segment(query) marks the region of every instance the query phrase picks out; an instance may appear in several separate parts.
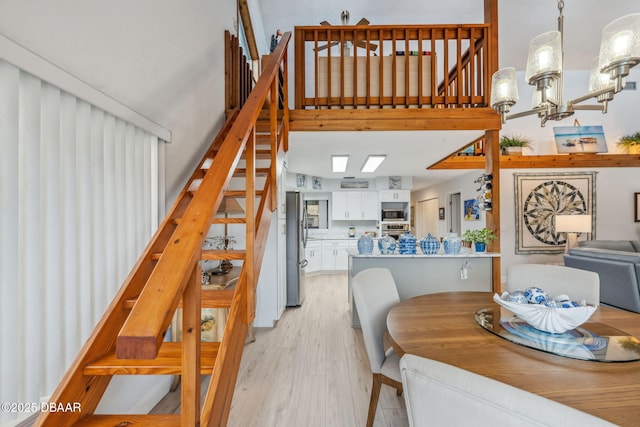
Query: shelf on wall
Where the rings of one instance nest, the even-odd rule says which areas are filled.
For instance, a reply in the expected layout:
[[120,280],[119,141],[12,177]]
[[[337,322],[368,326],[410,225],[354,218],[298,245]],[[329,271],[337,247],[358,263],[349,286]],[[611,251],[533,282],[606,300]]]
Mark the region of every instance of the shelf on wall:
[[[500,169],[556,168],[572,168],[595,167],[599,168],[612,167],[640,167],[640,155],[636,154],[601,154],[585,153],[583,154],[549,155],[530,155],[508,156],[503,155],[499,156],[500,164]],[[430,170],[457,169],[485,169],[485,156],[450,156],[426,168]]]

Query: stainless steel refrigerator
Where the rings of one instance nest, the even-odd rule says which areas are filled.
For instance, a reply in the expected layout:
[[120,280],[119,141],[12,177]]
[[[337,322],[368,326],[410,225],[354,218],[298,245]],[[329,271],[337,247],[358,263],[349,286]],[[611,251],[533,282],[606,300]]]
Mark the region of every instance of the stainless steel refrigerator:
[[302,270],[308,263],[305,257],[305,249],[307,238],[307,224],[304,206],[303,197],[300,192],[286,192],[286,249],[287,271],[287,292],[286,307],[300,306],[304,298],[304,293],[302,277]]

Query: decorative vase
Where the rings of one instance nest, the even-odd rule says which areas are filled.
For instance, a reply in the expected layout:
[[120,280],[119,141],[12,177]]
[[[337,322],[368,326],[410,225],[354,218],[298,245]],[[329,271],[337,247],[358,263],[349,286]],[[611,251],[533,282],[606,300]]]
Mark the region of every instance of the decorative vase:
[[486,250],[486,243],[484,242],[474,242],[475,248],[475,252],[485,252]]
[[443,243],[444,250],[446,254],[459,254],[462,249],[462,241],[460,237],[459,237],[457,233],[447,233],[444,238]]
[[359,254],[363,255],[364,254],[372,254],[373,250],[373,238],[366,234],[364,234],[358,239],[357,246]]
[[378,247],[381,254],[393,254],[396,248],[397,243],[395,239],[387,234],[386,234],[378,240]]
[[416,254],[416,247],[417,239],[415,235],[411,234],[410,231],[405,231],[399,238],[399,254]]
[[433,254],[437,254],[440,248],[440,241],[429,233],[424,238],[420,240],[420,247],[423,254],[429,255]]

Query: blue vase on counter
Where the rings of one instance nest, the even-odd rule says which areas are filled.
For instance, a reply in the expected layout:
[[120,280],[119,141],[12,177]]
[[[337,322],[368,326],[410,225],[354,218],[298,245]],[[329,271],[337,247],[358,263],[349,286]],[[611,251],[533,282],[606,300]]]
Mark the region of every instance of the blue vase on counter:
[[462,241],[460,237],[459,237],[457,233],[447,233],[443,241],[444,250],[446,254],[457,254],[461,253],[462,249]]
[[416,254],[416,247],[417,239],[415,235],[414,235],[409,231],[405,231],[399,238],[399,253],[404,255],[405,254],[407,255]]
[[396,248],[397,244],[396,240],[392,237],[386,234],[378,240],[378,247],[381,254],[393,254]]
[[440,248],[440,243],[439,239],[435,237],[429,232],[420,242],[420,246],[422,253],[426,255],[430,255],[437,254]]
[[372,254],[373,252],[373,241],[372,237],[366,234],[362,234],[357,243],[358,253],[362,255],[367,254]]

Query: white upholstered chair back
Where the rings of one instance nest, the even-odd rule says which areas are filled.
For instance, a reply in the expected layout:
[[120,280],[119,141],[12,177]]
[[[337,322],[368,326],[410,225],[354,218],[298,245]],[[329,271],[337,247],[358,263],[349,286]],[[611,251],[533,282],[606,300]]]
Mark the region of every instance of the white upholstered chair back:
[[379,373],[385,358],[383,339],[386,328],[386,317],[392,306],[400,302],[399,296],[395,282],[389,270],[385,268],[371,268],[359,272],[352,278],[351,283],[353,296],[360,320],[367,353],[373,374]]
[[522,264],[507,267],[506,287],[508,292],[525,289],[532,286],[537,286],[546,292],[549,296],[554,297],[560,294],[566,294],[574,301],[585,299],[589,305],[598,305],[600,300],[599,278],[598,273],[564,266],[540,264]]
[[476,426],[504,427],[543,426],[583,427],[600,426],[613,426],[609,422],[543,397],[447,364],[409,354],[401,358],[400,365],[403,388],[409,423],[410,427],[437,426],[459,427]]

